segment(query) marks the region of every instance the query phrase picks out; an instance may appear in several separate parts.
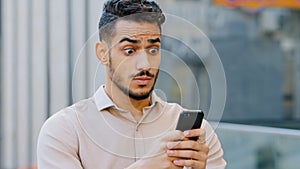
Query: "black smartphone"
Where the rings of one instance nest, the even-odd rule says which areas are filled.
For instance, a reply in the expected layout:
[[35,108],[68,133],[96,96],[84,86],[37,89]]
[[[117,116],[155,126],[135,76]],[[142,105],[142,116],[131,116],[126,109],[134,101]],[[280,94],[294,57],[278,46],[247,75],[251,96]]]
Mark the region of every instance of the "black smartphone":
[[[203,111],[199,110],[195,111],[196,110],[185,110],[181,112],[178,120],[176,130],[184,131],[187,130],[196,129],[201,127],[202,122],[204,115]],[[197,137],[191,137],[190,140],[195,140],[195,141],[199,138]]]

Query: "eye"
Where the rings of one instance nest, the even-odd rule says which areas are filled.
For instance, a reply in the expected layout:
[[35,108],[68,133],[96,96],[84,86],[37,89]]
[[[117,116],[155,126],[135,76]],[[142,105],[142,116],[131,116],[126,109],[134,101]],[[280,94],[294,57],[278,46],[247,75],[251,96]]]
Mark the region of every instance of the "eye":
[[151,48],[147,51],[151,54],[154,55],[158,53],[159,52],[159,48]]
[[124,48],[124,53],[127,55],[132,55],[135,51],[135,49],[131,48],[126,48],[125,50]]

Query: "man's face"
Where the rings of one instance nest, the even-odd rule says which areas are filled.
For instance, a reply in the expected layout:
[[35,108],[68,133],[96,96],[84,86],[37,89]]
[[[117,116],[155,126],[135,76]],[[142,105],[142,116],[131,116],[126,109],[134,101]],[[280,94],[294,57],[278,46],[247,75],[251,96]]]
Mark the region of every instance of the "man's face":
[[112,84],[116,86],[125,94],[136,100],[141,100],[147,98],[150,94],[154,87],[157,78],[159,65],[160,65],[160,31],[159,27],[155,24],[149,23],[140,23],[132,21],[127,21],[121,20],[116,23],[115,28],[115,35],[111,41],[111,48],[109,51],[109,64],[108,66],[109,70],[108,72],[109,78],[112,82]]

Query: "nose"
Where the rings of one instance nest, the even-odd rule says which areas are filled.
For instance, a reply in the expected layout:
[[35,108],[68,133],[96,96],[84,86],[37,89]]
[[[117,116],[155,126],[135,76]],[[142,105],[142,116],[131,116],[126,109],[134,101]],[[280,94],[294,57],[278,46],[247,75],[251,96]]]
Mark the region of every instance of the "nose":
[[138,70],[141,71],[150,70],[151,68],[151,67],[148,56],[146,51],[140,51],[138,57],[137,61],[137,65],[136,65]]

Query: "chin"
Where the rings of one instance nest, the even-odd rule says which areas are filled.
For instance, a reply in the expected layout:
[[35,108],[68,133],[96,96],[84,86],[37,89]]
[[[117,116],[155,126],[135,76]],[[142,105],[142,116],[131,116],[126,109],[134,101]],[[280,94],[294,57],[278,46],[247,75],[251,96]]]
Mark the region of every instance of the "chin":
[[150,93],[144,94],[139,94],[129,93],[129,97],[135,100],[143,100],[147,99],[150,95]]
[[147,99],[150,95],[152,91],[152,89],[149,89],[141,91],[140,90],[135,92],[131,91],[129,93],[129,97],[134,99],[137,100],[142,100]]

